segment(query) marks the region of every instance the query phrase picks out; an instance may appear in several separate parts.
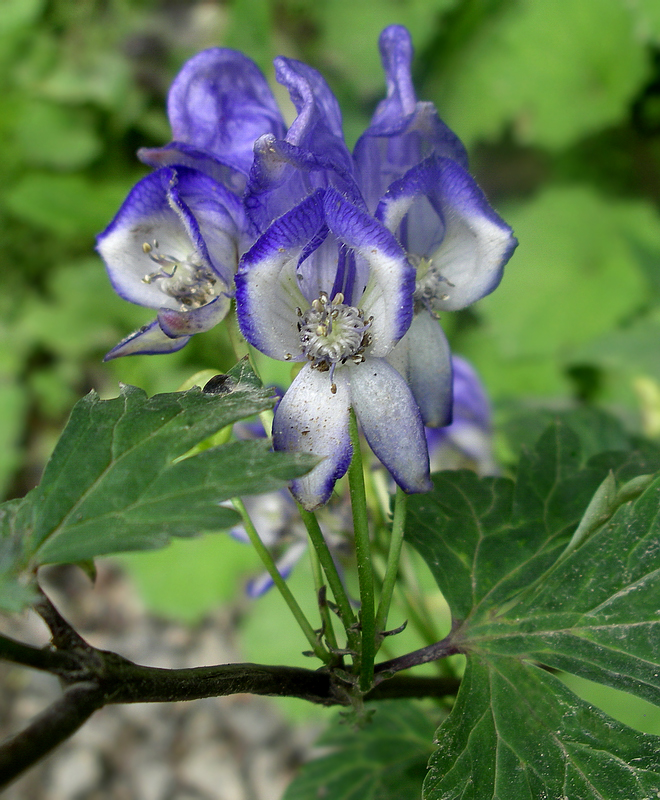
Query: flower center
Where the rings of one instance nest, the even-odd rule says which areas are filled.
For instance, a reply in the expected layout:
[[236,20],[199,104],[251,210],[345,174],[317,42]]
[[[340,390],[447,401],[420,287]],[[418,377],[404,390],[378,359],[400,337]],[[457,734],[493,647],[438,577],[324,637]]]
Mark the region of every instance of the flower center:
[[[355,307],[344,304],[344,295],[338,292],[330,302],[327,293],[321,292],[318,299],[314,300],[306,312],[297,309],[300,319],[298,323],[302,351],[311,363],[312,368],[322,371],[331,371],[331,378],[336,364],[344,364],[349,359],[355,363],[361,363],[364,359],[363,352],[371,342],[371,335],[368,333],[373,317],[365,321],[363,311]],[[337,390],[333,383],[333,391]]]
[[219,294],[222,288],[218,276],[191,255],[184,259],[180,259],[170,255],[158,253],[158,243],[155,239],[152,244],[145,242],[142,246],[143,251],[160,268],[154,272],[146,274],[141,281],[148,284],[157,282],[160,289],[166,294],[178,301],[181,305],[180,311],[186,311],[199,308],[207,304]]
[[455,286],[440,274],[438,267],[434,265],[431,259],[424,257],[417,257],[410,255],[409,259],[418,271],[413,299],[416,306],[422,305],[430,310],[434,309],[435,302],[439,300],[444,301],[448,300],[450,296],[446,291]]

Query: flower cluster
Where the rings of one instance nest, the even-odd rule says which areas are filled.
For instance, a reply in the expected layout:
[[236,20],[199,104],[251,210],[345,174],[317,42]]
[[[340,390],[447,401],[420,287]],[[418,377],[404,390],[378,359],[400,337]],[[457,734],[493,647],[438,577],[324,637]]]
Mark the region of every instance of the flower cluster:
[[321,75],[306,64],[283,57],[275,59],[276,79],[288,89],[298,115],[287,130],[263,75],[245,55],[224,48],[204,51],[189,61],[172,84],[167,104],[174,140],[166,147],[139,151],[141,159],[156,170],[139,182],[97,244],[115,288],[125,299],[157,309],[157,319],[120,343],[106,356],[170,352],[184,346],[192,334],[210,329],[227,314],[233,296],[240,329],[249,343],[267,356],[303,365],[276,410],[273,429],[274,449],[312,452],[325,458],[310,474],[292,483],[293,494],[309,511],[327,503],[336,480],[346,472],[352,455],[348,420],[352,409],[371,448],[405,492],[421,492],[430,489],[428,451],[424,428],[449,425],[452,411],[452,368],[449,347],[436,317],[440,311],[462,309],[495,289],[516,243],[510,228],[495,213],[468,172],[465,149],[454,133],[441,121],[433,104],[416,100],[411,78],[412,45],[407,30],[393,25],[381,33],[380,46],[388,92],[351,154],[344,142],[339,104]]

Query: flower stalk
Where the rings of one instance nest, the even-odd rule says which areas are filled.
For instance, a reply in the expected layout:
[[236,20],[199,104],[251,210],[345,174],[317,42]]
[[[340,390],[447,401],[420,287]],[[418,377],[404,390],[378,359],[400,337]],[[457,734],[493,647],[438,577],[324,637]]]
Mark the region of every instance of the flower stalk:
[[364,693],[370,689],[373,681],[373,671],[376,648],[375,607],[374,584],[365,489],[365,485],[356,415],[351,411],[349,428],[353,450],[353,456],[348,471],[348,477],[352,509],[358,578],[361,605],[360,612],[361,642],[360,677],[360,688]]
[[331,656],[321,645],[315,632],[285,581],[280,574],[272,556],[261,540],[243,503],[239,498],[233,498],[232,503],[241,516],[245,530],[252,544],[273,581],[292,613],[309,643],[315,655],[325,663],[329,663]]
[[395,499],[394,512],[385,575],[383,581],[380,600],[375,621],[375,627],[377,634],[382,632],[386,629],[388,616],[394,589],[396,583],[404,533],[407,503],[407,496],[400,487],[397,487]]

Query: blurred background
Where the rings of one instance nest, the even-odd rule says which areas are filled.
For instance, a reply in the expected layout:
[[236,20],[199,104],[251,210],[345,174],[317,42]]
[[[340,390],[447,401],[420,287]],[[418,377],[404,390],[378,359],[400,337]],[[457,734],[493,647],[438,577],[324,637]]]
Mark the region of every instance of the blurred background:
[[[496,453],[505,470],[557,410],[603,409],[615,417],[607,422],[615,446],[617,431],[660,437],[660,4],[655,0],[363,0],[199,0],[1,0],[0,11],[0,491],[6,497],[21,496],[34,485],[75,401],[93,387],[104,396],[115,396],[119,381],[154,391],[173,391],[199,369],[227,370],[234,362],[222,328],[197,337],[177,354],[102,362],[103,353],[154,314],[115,297],[94,246],[94,236],[107,225],[133,184],[148,171],[135,157],[136,148],[162,145],[171,138],[164,107],[168,85],[185,60],[203,47],[218,45],[245,50],[272,80],[272,58],[279,53],[300,59],[320,69],[341,102],[349,147],[355,142],[385,91],[376,42],[381,28],[396,21],[409,27],[416,47],[415,80],[419,99],[431,100],[469,149],[473,173],[499,213],[512,225],[520,244],[497,291],[467,311],[442,316],[454,349],[477,366],[494,405]],[[258,568],[250,549],[221,534],[176,544],[160,553],[127,557],[124,562],[139,602],[176,624],[203,625],[206,613],[240,594],[244,577]],[[287,653],[301,649],[295,637],[267,635],[284,618],[276,597],[241,611],[241,654],[255,660],[293,663]],[[660,733],[660,722],[642,707],[630,723]],[[280,87],[272,83],[283,108],[292,109]],[[632,707],[626,697],[618,701],[619,717]]]

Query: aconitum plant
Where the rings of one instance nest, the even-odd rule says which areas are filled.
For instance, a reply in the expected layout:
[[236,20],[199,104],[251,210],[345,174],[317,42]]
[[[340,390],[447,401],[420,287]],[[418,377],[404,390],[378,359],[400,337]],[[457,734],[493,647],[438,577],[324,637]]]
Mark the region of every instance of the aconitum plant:
[[[289,91],[297,116],[287,128],[266,79],[245,54],[216,47],[192,57],[173,82],[167,102],[173,141],[139,153],[153,171],[136,184],[97,243],[113,287],[125,300],[155,309],[156,319],[119,343],[105,357],[172,353],[219,324],[231,323],[238,365],[200,387],[149,398],[138,388],[123,385],[119,397],[103,401],[93,392],[78,403],[36,490],[2,506],[0,605],[10,612],[32,605],[49,625],[53,642],[43,650],[0,636],[0,657],[59,675],[65,688],[62,699],[0,748],[0,774],[6,783],[58,744],[105,704],[181,700],[243,692],[287,696],[349,710],[329,727],[326,755],[306,766],[285,795],[288,800],[353,797],[512,800],[660,797],[660,738],[634,731],[575,696],[562,681],[562,673],[582,676],[660,704],[660,621],[658,617],[660,449],[631,437],[614,453],[592,433],[583,457],[580,437],[560,414],[513,468],[495,461],[489,401],[472,366],[452,353],[438,316],[466,308],[495,290],[518,241],[469,174],[466,150],[431,103],[417,99],[411,76],[413,45],[406,29],[391,25],[379,37],[387,92],[352,152],[345,144],[339,104],[320,72],[291,58],[276,58],[275,77]],[[167,671],[141,666],[88,645],[65,621],[39,586],[38,567],[48,563],[90,564],[99,555],[161,547],[171,540],[208,531],[225,531],[257,550],[266,571],[250,583],[250,595],[281,593],[300,629],[300,643],[314,668],[244,664]],[[304,612],[286,577],[304,553],[310,553],[314,617]],[[292,383],[278,394],[262,385],[256,367],[265,356],[291,365]],[[415,634],[388,627],[392,608]],[[440,592],[427,603],[429,571]],[[444,628],[439,593],[452,622]]]

